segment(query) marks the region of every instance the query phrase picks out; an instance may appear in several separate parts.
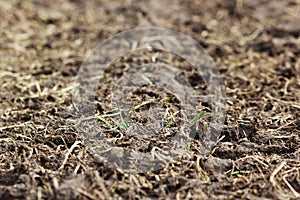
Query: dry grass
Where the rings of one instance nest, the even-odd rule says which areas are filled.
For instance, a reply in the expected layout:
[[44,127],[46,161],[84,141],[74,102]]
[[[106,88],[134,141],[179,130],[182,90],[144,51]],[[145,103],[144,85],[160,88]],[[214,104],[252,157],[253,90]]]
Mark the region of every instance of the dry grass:
[[[0,1],[0,94],[0,199],[142,199],[148,198],[171,199],[299,199],[300,187],[299,169],[300,127],[300,85],[299,12],[300,4],[297,0],[279,1],[215,1],[162,1],[140,2],[124,1],[118,3],[109,1],[56,1]],[[132,28],[138,26],[162,26],[178,30],[191,36],[200,42],[214,59],[225,82],[227,98],[227,114],[225,127],[216,146],[206,158],[201,158],[199,154],[200,142],[195,141],[185,156],[177,162],[171,163],[159,171],[136,174],[129,174],[120,170],[112,169],[99,163],[88,153],[88,149],[74,127],[74,111],[71,94],[75,76],[85,55],[99,42],[118,32]],[[117,70],[121,65],[130,66],[137,62],[160,60],[185,68],[185,64],[175,59],[171,60],[162,53],[138,58],[117,61],[114,65]],[[99,103],[97,111],[106,110],[108,105]],[[105,102],[106,93],[101,94],[97,97]],[[104,85],[103,90],[109,91],[110,84]]]

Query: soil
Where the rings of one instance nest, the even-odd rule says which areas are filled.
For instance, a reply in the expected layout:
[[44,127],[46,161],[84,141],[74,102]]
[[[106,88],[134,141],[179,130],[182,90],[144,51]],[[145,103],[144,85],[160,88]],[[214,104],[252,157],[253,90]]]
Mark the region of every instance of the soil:
[[[40,0],[24,1],[18,0],[10,1],[0,0],[0,110],[0,199],[295,199],[300,198],[300,137],[300,22],[300,4],[299,0],[273,1],[264,0],[244,1],[236,0],[192,1],[168,0],[134,1],[58,0],[48,1]],[[134,28],[151,26],[166,27],[186,34],[197,40],[214,60],[223,78],[226,89],[226,117],[223,129],[214,146],[205,157],[201,156],[201,134],[194,135],[195,139],[186,154],[176,161],[166,164],[160,170],[137,173],[131,173],[107,165],[96,159],[75,126],[76,109],[72,102],[72,91],[77,73],[86,55],[101,42],[120,32]],[[207,99],[207,89],[201,76],[194,72],[188,62],[178,56],[169,53],[153,50],[136,52],[114,61],[106,71],[106,75],[97,90],[95,111],[99,116],[112,114],[111,109],[110,95],[119,79],[133,68],[143,64],[156,63],[178,69],[181,75],[201,98],[197,104],[198,108],[207,112],[198,122],[199,128],[210,120],[211,104]],[[150,152],[153,147],[163,147],[178,131],[184,116],[178,115],[173,119],[172,124],[163,124],[163,131],[155,132],[156,128],[151,127],[157,136],[141,135],[124,135],[122,128],[112,129],[102,121],[98,121],[100,130],[119,147],[142,152]],[[180,109],[180,99],[172,92],[163,90],[159,87],[137,86],[130,89],[134,95],[124,96],[136,105],[140,105],[131,116],[132,123],[147,126],[150,120],[143,114],[154,104],[161,109],[169,109],[173,114]]]

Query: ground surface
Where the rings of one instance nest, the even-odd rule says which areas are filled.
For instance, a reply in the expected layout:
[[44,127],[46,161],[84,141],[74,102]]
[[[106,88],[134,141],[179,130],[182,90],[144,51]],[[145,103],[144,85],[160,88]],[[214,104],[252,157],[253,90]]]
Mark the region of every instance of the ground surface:
[[[183,1],[176,0],[130,1],[82,1],[78,0],[62,1],[0,1],[0,136],[0,199],[189,199],[293,199],[300,198],[300,141],[299,137],[300,129],[300,2],[296,0],[280,1]],[[100,42],[119,32],[133,28],[147,26],[160,26],[174,29],[191,36],[203,46],[216,63],[224,80],[226,88],[226,119],[224,128],[220,136],[220,140],[206,158],[200,158],[197,142],[191,145],[187,154],[179,162],[167,164],[163,169],[153,172],[131,174],[105,166],[93,158],[74,125],[74,109],[72,103],[72,89],[76,74],[86,54]],[[150,63],[155,54],[155,59],[181,69],[191,85],[196,88],[201,88],[202,80],[190,71],[188,65],[182,59],[155,52],[143,52],[137,57],[130,55],[115,62],[108,71],[108,81],[100,88],[97,98],[97,112],[101,115],[105,114],[108,106],[107,99],[114,80],[109,78],[122,75],[121,69],[126,69],[138,63]],[[128,137],[114,142],[125,148],[138,148],[142,151],[147,151],[167,139],[162,136],[152,140],[151,144]],[[172,93],[163,95],[157,87],[152,93],[145,89],[136,95],[144,97],[135,99],[140,105],[144,101],[160,101],[165,97],[172,100],[167,102],[169,108],[179,103]],[[118,138],[123,129],[118,129],[113,132],[103,126],[104,131],[110,138]],[[135,122],[143,123],[142,114],[134,116]],[[180,117],[172,122],[176,131]],[[209,114],[210,105],[201,104]],[[200,89],[198,94],[205,95]]]

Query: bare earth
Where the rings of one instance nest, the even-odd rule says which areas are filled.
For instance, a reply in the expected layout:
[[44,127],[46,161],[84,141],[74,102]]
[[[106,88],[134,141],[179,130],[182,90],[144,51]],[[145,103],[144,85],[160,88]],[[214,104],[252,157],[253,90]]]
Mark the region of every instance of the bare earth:
[[[224,1],[220,0],[200,1],[159,0],[147,1],[71,0],[67,1],[59,0],[48,1],[40,0],[23,1],[19,0],[0,0],[0,182],[0,199],[295,199],[300,198],[300,37],[300,0],[271,1],[265,0],[244,1],[240,0]],[[86,54],[101,42],[117,33],[134,28],[156,26],[174,29],[192,37],[201,44],[216,63],[226,86],[226,118],[223,130],[215,146],[205,158],[199,156],[199,136],[189,147],[189,151],[182,159],[164,166],[160,171],[132,174],[104,165],[93,157],[74,125],[75,111],[72,102],[72,90],[77,72]],[[205,91],[200,89],[204,81],[190,70],[188,63],[178,57],[159,52],[141,52],[136,55],[127,55],[114,62],[108,70],[108,77],[105,83],[98,88],[97,104],[96,108],[99,115],[106,114],[109,102],[107,98],[113,86],[114,78],[123,75],[122,69],[135,66],[139,63],[152,63],[154,54],[157,61],[179,68],[192,86],[198,89],[199,94],[205,95]],[[169,139],[161,135],[150,142],[125,136],[122,140],[115,141],[118,146],[148,152],[155,146],[163,145],[161,141]],[[159,101],[166,95],[155,90],[153,96],[143,90],[144,100]],[[111,131],[103,125],[103,131],[111,138],[118,137],[122,130]],[[174,106],[178,100],[171,94],[166,94],[170,99],[168,106]],[[201,102],[204,108],[209,114],[210,106]],[[135,120],[142,121],[142,116],[137,113]],[[174,131],[180,125],[174,121]]]

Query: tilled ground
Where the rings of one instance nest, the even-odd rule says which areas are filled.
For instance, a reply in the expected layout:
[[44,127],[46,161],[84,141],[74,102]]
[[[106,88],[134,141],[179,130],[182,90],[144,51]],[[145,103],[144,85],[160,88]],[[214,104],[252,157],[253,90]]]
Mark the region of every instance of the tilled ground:
[[[296,0],[280,1],[182,1],[176,0],[130,1],[82,1],[78,0],[60,1],[36,1],[0,1],[0,86],[0,146],[0,199],[156,199],[293,199],[300,198],[300,156],[299,152],[300,112],[300,2]],[[226,118],[224,127],[218,141],[210,154],[204,158],[199,155],[199,138],[190,146],[187,154],[177,162],[168,164],[161,170],[136,174],[127,173],[119,169],[113,169],[96,161],[80,136],[74,124],[75,111],[72,102],[72,91],[77,72],[86,55],[100,42],[117,33],[134,28],[158,26],[174,29],[191,36],[201,44],[216,63],[225,83],[226,89]],[[203,83],[199,77],[189,70],[189,66],[183,59],[158,52],[145,52],[138,55],[128,55],[114,62],[108,71],[117,77],[122,75],[122,70],[140,64],[153,62],[153,54],[158,61],[182,69],[191,86],[202,89]],[[98,114],[105,114],[108,104],[107,99],[113,83],[109,81],[99,87],[96,106]],[[151,145],[125,136],[122,141],[117,141],[118,146],[136,148],[143,146],[141,151],[147,151],[155,146],[159,146],[164,137],[152,141]],[[146,100],[159,101],[164,98],[163,94],[153,94],[144,88],[144,99],[138,99],[139,104]],[[169,106],[176,105],[177,101],[173,94],[166,94],[168,98],[174,100],[168,102]],[[122,130],[113,133],[106,129],[108,137],[118,137]],[[136,114],[136,122],[143,123],[142,116]],[[210,112],[210,105],[201,104],[206,111]],[[200,89],[198,94],[206,95]]]

